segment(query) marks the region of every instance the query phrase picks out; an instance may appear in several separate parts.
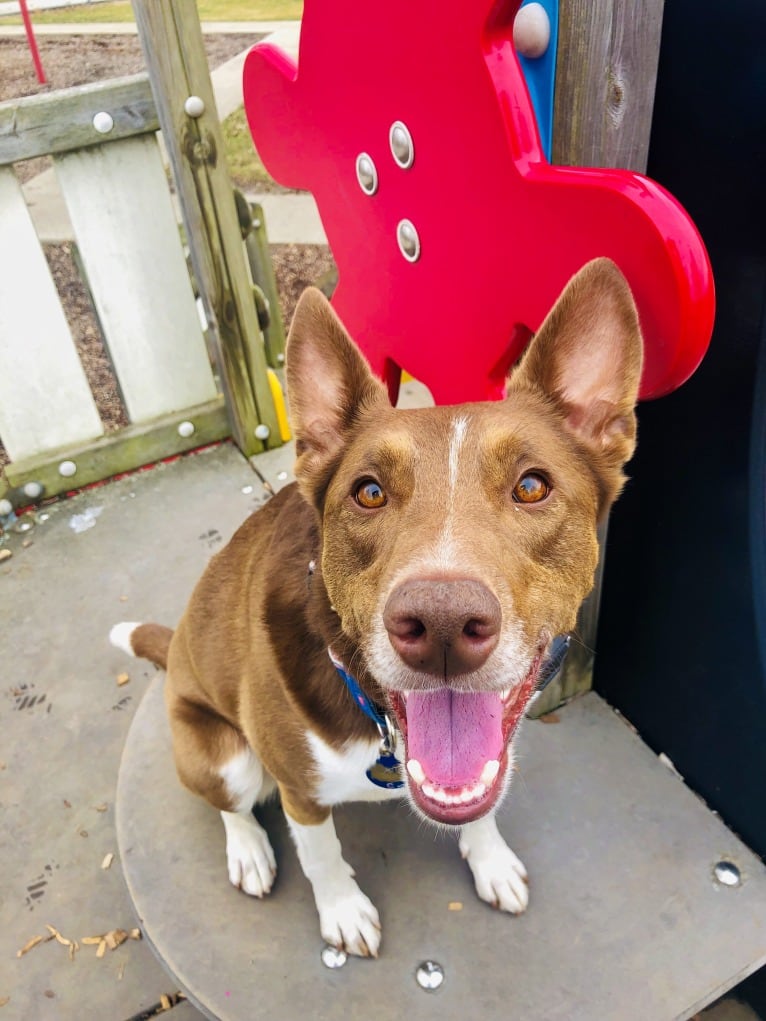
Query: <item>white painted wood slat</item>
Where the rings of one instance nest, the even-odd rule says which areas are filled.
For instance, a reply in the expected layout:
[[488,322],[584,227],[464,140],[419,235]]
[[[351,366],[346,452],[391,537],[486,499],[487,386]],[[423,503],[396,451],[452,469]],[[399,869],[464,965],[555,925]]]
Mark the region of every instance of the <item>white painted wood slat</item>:
[[128,414],[132,422],[141,422],[214,399],[217,392],[200,325],[165,174],[154,135],[121,140],[55,157],[55,166]]
[[16,461],[63,446],[84,442],[102,435],[103,429],[46,261],[36,234],[17,179],[10,168],[0,168],[0,436],[11,459]]

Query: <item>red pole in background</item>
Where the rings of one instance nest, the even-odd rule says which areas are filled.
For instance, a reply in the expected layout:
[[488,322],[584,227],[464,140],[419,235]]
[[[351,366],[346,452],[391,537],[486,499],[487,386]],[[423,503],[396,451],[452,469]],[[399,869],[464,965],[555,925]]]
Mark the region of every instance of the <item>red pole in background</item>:
[[27,7],[27,0],[19,0],[20,7],[29,46],[38,80],[42,84],[46,84],[46,78],[40,57],[31,21]]

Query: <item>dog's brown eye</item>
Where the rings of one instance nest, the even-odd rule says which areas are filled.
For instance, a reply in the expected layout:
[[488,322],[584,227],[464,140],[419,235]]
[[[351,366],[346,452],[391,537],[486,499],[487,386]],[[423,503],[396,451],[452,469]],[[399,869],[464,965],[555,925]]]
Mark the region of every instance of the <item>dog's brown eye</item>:
[[359,484],[356,489],[354,494],[356,502],[361,506],[368,509],[376,509],[385,505],[387,501],[386,495],[381,486],[372,480],[368,480]]
[[529,504],[540,502],[546,498],[550,490],[548,483],[542,476],[536,473],[527,473],[517,483],[513,491],[513,498],[515,502]]

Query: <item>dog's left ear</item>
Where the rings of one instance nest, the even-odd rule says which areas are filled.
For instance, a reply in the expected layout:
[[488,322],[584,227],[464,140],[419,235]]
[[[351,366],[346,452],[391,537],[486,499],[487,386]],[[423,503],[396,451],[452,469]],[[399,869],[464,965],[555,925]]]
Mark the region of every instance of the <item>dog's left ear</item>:
[[305,495],[312,498],[322,478],[346,443],[355,423],[364,412],[378,405],[390,407],[386,388],[372,373],[368,364],[350,337],[324,295],[317,288],[308,288],[301,296],[295,311],[287,343],[286,361],[287,389],[297,454],[295,473]]
[[509,382],[509,395],[519,386],[541,390],[563,415],[566,426],[609,467],[620,471],[633,452],[636,438],[635,408],[641,372],[643,346],[636,307],[626,280],[614,263],[607,259],[598,259],[589,263],[572,278],[526,351]]

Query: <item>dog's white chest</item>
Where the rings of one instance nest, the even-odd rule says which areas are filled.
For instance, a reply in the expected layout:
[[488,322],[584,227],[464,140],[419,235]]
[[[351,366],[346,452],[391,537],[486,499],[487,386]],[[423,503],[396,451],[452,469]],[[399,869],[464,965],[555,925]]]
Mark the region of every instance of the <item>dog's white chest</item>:
[[[306,738],[314,759],[317,778],[316,798],[322,805],[331,806],[349,801],[374,801],[396,799],[404,796],[404,787],[392,790],[377,786],[365,775],[379,756],[379,741],[375,739],[348,742],[340,752],[334,749],[315,733],[307,731]],[[396,756],[402,762],[403,750],[401,739],[397,737]]]

